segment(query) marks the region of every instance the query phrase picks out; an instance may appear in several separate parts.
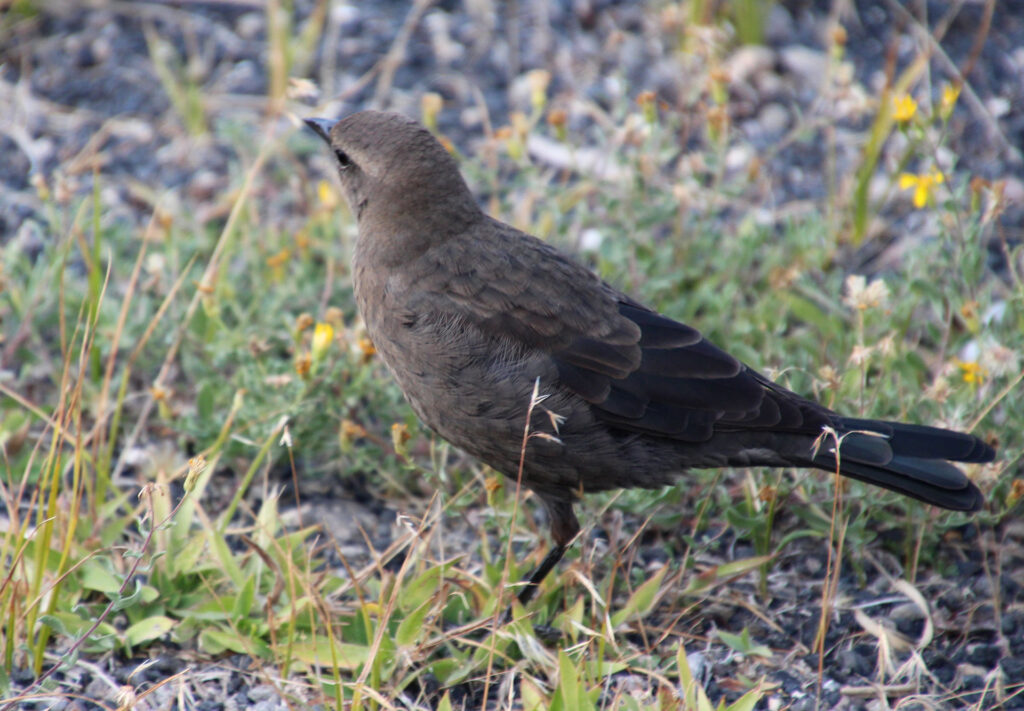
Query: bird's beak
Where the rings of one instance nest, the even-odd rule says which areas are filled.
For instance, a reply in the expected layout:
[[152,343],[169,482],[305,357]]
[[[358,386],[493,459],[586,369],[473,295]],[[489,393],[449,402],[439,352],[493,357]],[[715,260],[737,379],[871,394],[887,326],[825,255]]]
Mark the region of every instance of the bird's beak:
[[332,128],[338,121],[319,118],[308,118],[303,121],[329,145],[331,141],[330,134]]

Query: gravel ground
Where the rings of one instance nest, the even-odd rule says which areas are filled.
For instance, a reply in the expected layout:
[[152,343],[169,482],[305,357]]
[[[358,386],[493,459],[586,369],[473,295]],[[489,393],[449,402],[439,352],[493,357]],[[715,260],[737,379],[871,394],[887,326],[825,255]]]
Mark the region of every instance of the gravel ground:
[[[0,41],[0,235],[38,250],[48,239],[33,175],[45,176],[69,195],[89,193],[94,169],[101,175],[106,213],[129,224],[140,225],[151,217],[144,187],[166,191],[171,209],[207,215],[215,198],[225,193],[233,149],[211,133],[198,140],[184,129],[153,66],[147,32],[196,61],[188,70],[201,87],[210,121],[259,122],[267,89],[265,16],[258,2],[235,1],[205,3],[39,2],[36,16],[7,24]],[[581,104],[607,108],[649,89],[669,105],[684,104],[689,91],[685,61],[671,50],[672,14],[643,5],[609,0],[440,3],[422,8],[399,2],[332,4],[324,36],[315,45],[307,73],[320,89],[319,115],[338,115],[370,106],[384,106],[416,116],[423,92],[438,92],[446,101],[439,128],[469,154],[486,124],[504,125],[511,111],[529,106],[525,71],[542,68],[552,72],[551,94],[577,121]],[[729,56],[730,114],[742,138],[726,161],[742,170],[756,154],[766,159],[767,191],[736,197],[780,220],[819,207],[825,198],[823,128],[801,140],[781,141],[801,117],[818,116],[834,127],[839,173],[859,157],[858,135],[871,120],[864,101],[883,87],[887,53],[905,66],[925,41],[898,2],[864,0],[842,12],[851,74],[842,98],[820,94],[832,2],[792,0],[775,5],[768,23],[767,47],[740,49]],[[966,527],[948,544],[949,570],[920,577],[916,587],[933,606],[933,639],[919,651],[928,672],[918,675],[924,687],[949,699],[949,709],[984,703],[994,684],[1024,680],[1024,529],[1018,523],[995,531]],[[970,67],[964,95],[951,121],[951,150],[970,173],[1005,182],[1010,206],[1000,218],[999,236],[1012,246],[1024,240],[1024,2],[999,2],[984,44],[976,44],[985,4],[967,1],[953,17],[934,53],[935,93],[951,67]],[[749,628],[752,637],[776,650],[792,650],[769,671],[783,703],[794,709],[815,709],[816,659],[809,652],[818,617],[818,586],[793,587],[793,578],[820,580],[825,563],[820,550],[797,542],[773,569],[771,620],[760,618],[741,603],[758,592],[740,582],[729,587],[721,599],[680,622],[695,634]],[[888,617],[910,640],[922,638],[924,618],[908,596],[894,591],[891,579],[903,577],[898,564],[880,553],[874,569],[843,577],[829,639],[830,663],[825,670],[821,708],[883,708],[869,684],[878,659],[878,640],[869,633],[851,635],[857,610],[873,618]],[[285,709],[285,703],[245,657],[191,665],[190,709]],[[926,229],[907,201],[896,199],[873,228],[880,237],[850,258],[866,268],[898,259],[902,236]],[[65,674],[61,686],[106,702],[140,660],[106,659],[81,663]],[[752,659],[707,651],[701,659],[713,698],[722,692],[713,680],[743,672]],[[725,531],[708,547],[708,565],[751,554]],[[134,679],[161,680],[186,665],[174,649]],[[349,518],[392,523],[384,505],[355,503]],[[933,28],[942,22],[947,2],[920,2]],[[173,689],[150,696],[146,708],[174,708]],[[655,564],[663,544],[644,547],[636,564]],[[380,70],[379,60],[396,47],[404,48],[391,72]],[[296,16],[307,17],[314,3],[295,0]],[[1000,273],[1002,252],[993,247],[990,268]],[[1024,695],[1017,695],[1004,708],[1024,708]],[[298,219],[281,203],[280,222]],[[328,492],[320,503],[324,510],[337,509]],[[94,708],[80,700],[53,708]],[[600,553],[601,536],[585,545]],[[32,675],[22,673],[14,682],[27,685]],[[531,147],[544,161],[545,145]],[[408,28],[408,43],[395,41]],[[354,531],[338,538],[359,541]]]

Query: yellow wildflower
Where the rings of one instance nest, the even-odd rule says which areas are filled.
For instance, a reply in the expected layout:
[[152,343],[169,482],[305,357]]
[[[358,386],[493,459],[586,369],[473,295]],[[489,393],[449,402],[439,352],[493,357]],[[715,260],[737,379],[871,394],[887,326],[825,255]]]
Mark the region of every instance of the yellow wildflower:
[[929,173],[917,175],[908,173],[904,173],[899,176],[899,188],[903,190],[914,189],[913,203],[916,208],[923,208],[932,199],[935,186],[944,183],[944,175],[937,169]]
[[319,362],[323,357],[330,346],[334,335],[334,328],[328,323],[321,322],[316,325],[312,339],[312,344],[311,349],[314,362]]
[[406,424],[397,422],[392,424],[391,429],[391,436],[393,448],[398,455],[404,457],[408,457],[408,450],[406,446],[407,442],[411,439],[411,434]]
[[291,255],[290,250],[286,248],[282,248],[280,251],[266,258],[266,263],[268,267],[275,268],[280,268],[288,261]]
[[204,455],[200,454],[188,460],[188,471],[184,486],[185,492],[191,492],[195,487],[197,481],[200,475],[207,467],[207,462]]
[[959,85],[947,85],[942,88],[940,103],[940,115],[943,120],[948,119],[958,99],[961,89]]
[[547,99],[547,90],[551,79],[551,75],[549,71],[540,69],[530,71],[527,75],[527,81],[530,88],[530,94],[531,106],[535,112],[540,113],[546,105]]
[[917,109],[917,103],[909,94],[904,94],[893,98],[893,116],[895,120],[901,123],[907,122],[915,116]]
[[338,435],[340,448],[342,452],[347,453],[351,451],[354,440],[361,438],[366,436],[366,430],[360,425],[350,420],[346,419],[341,422]]
[[371,339],[366,337],[358,338],[357,348],[360,353],[360,362],[364,364],[369,362],[372,358],[376,351],[375,347]]
[[432,92],[428,92],[421,97],[421,115],[423,124],[432,132],[436,132],[437,128],[437,119],[443,105],[443,98],[439,94]]
[[334,186],[328,180],[320,180],[317,184],[317,191],[319,199],[326,209],[330,210],[335,208],[339,203],[339,198]]
[[975,386],[981,385],[988,375],[988,370],[978,362],[974,361],[962,361],[958,359],[954,359],[954,364],[960,369],[962,378],[965,383]]

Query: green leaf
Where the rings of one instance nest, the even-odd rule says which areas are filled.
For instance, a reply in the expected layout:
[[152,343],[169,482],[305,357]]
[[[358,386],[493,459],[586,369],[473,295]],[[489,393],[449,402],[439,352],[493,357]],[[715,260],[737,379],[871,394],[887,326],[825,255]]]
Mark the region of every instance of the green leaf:
[[755,655],[770,658],[773,652],[766,646],[754,643],[750,637],[750,633],[748,628],[744,628],[741,633],[738,635],[720,630],[716,631],[718,635],[723,642],[735,651],[747,655]]
[[750,572],[756,571],[763,565],[773,560],[774,556],[770,555],[763,555],[734,561],[707,569],[692,579],[683,592],[687,594],[695,594],[735,577],[744,575]]
[[[112,606],[112,610],[117,611],[123,610],[141,602],[145,603],[145,587],[137,579],[135,582],[135,588],[133,592],[117,599]],[[116,591],[110,595],[113,597],[117,594]]]
[[131,646],[137,646],[156,639],[169,632],[175,625],[177,621],[165,616],[153,616],[142,620],[130,626],[124,632],[124,641]]
[[581,692],[579,681],[575,666],[571,659],[563,650],[559,650],[559,684],[556,694],[561,699],[564,710],[577,709],[582,710],[581,703],[586,697]]
[[421,608],[425,601],[431,599],[438,590],[442,576],[452,564],[446,564],[429,568],[416,578],[407,583],[400,592],[398,601],[401,609],[406,610],[412,610]]
[[668,566],[663,566],[660,570],[636,589],[623,607],[612,616],[611,620],[613,629],[617,627],[634,616],[642,616],[648,613],[653,607],[662,582],[668,570]]
[[115,576],[104,563],[94,558],[83,563],[81,570],[81,583],[83,588],[98,591],[109,595],[118,593],[123,581]]
[[549,704],[545,696],[535,682],[529,676],[525,676],[521,679],[520,688],[520,694],[522,707],[524,711],[539,711],[537,710],[548,708]]
[[825,314],[817,304],[810,300],[788,291],[785,296],[789,312],[796,318],[812,325],[822,334],[831,334],[835,332],[837,321]]
[[693,677],[684,645],[680,643],[677,655],[677,665],[679,673],[679,679],[682,692],[683,707],[689,711],[714,711],[711,702],[703,688]]
[[433,599],[427,599],[420,606],[401,621],[395,634],[395,643],[399,646],[412,646],[421,636],[422,632],[423,622],[433,603]]
[[206,421],[212,421],[216,405],[217,386],[212,381],[208,380],[200,386],[196,399],[197,414],[200,419]]
[[246,580],[234,601],[232,611],[232,615],[235,620],[247,619],[252,612],[254,606],[255,596],[255,584],[256,578],[250,575]]
[[266,658],[270,656],[270,650],[263,642],[257,639],[239,634],[229,630],[215,629],[207,629],[200,633],[199,638],[200,649],[209,654],[220,654],[226,651],[242,654],[246,654]]
[[197,572],[198,563],[206,545],[206,540],[204,534],[197,534],[189,539],[185,545],[174,555],[168,557],[167,568],[171,576],[176,578],[183,575]]
[[731,705],[727,707],[726,711],[753,711],[759,701],[764,697],[764,693],[760,690],[760,684],[758,687],[749,691]]
[[315,640],[296,643],[292,648],[294,657],[310,666],[331,667],[347,670],[357,670],[370,659],[370,647],[339,642],[332,644],[330,639],[324,636],[319,636]]

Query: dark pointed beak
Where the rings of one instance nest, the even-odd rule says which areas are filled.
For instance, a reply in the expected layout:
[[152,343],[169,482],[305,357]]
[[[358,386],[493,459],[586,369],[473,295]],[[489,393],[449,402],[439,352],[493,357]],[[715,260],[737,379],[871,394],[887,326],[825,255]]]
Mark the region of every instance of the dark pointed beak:
[[310,128],[329,144],[331,143],[330,133],[332,128],[338,121],[319,118],[308,118],[303,120]]

